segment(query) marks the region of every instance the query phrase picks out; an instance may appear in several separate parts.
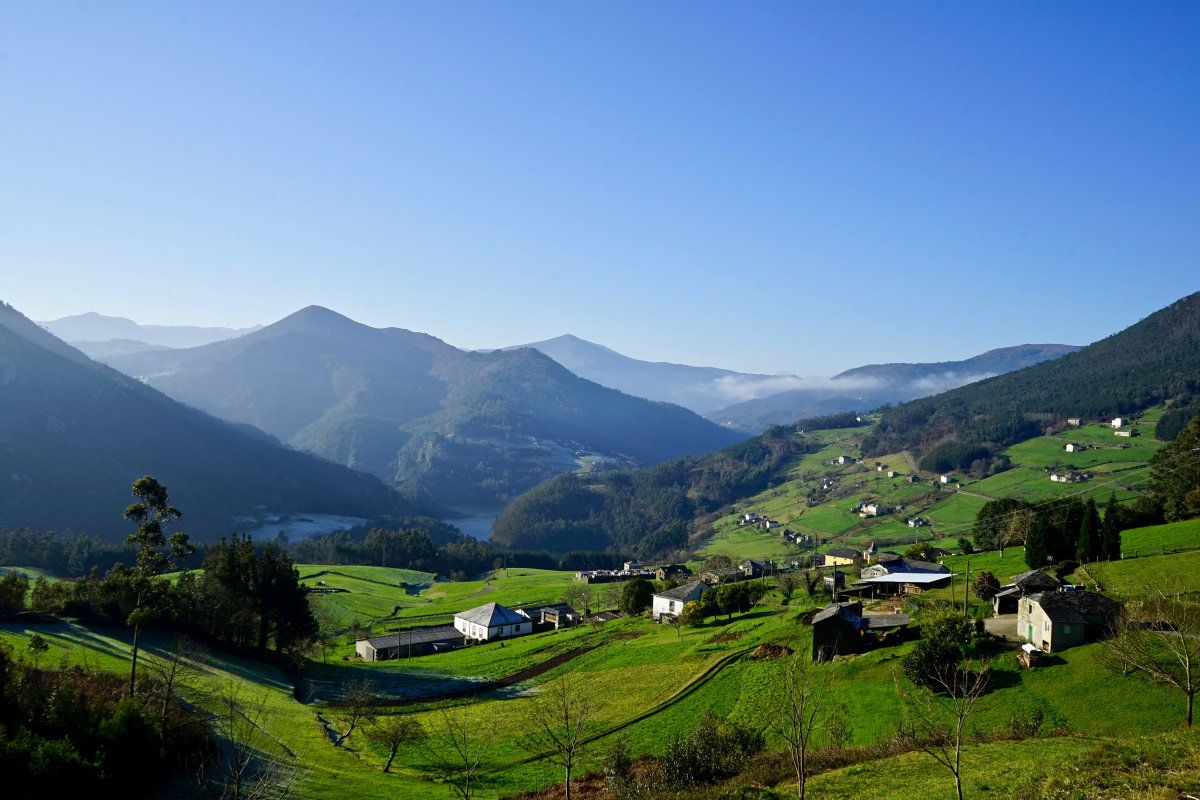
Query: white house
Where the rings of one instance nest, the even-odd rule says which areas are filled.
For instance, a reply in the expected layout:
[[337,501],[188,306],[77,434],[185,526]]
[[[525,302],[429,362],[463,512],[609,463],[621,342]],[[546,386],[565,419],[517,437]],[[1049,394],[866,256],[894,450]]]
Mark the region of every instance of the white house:
[[949,475],[941,475],[939,481],[943,484],[951,484],[954,480],[953,476]]
[[1068,418],[1067,423],[1072,426],[1076,427],[1080,426],[1082,422],[1081,418]]
[[454,626],[467,640],[487,641],[524,635],[532,632],[532,620],[512,610],[493,602],[456,614],[454,618]]
[[878,515],[880,511],[878,504],[874,503],[862,504],[860,515],[873,517]]
[[710,587],[703,581],[697,580],[653,595],[652,602],[652,615],[653,619],[660,621],[678,616],[682,611],[685,604],[699,599],[703,592]]
[[887,477],[892,478],[896,477],[896,470],[892,469],[889,469],[888,472]]
[[1066,452],[1076,453],[1085,450],[1085,446],[1080,444],[1072,443],[1067,443],[1064,448]]
[[835,459],[836,463],[840,465],[844,465],[849,463],[853,463],[853,458],[849,456],[841,455]]
[[1120,437],[1131,438],[1133,434],[1133,430],[1116,430],[1113,435]]
[[1123,427],[1126,421],[1123,417],[1116,417],[1111,420],[1111,427],[1115,428],[1119,428]]

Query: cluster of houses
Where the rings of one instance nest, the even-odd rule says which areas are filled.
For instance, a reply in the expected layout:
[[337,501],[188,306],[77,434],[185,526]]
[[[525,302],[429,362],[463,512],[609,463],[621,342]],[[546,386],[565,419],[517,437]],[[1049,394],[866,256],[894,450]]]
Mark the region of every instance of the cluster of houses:
[[562,603],[521,607],[514,610],[493,602],[455,614],[452,625],[415,628],[384,636],[363,638],[356,641],[355,652],[364,661],[373,662],[448,651],[472,644],[516,637],[542,631],[569,627],[580,623],[583,618],[570,604]]
[[758,514],[754,512],[747,512],[742,515],[738,522],[739,527],[749,526],[753,526],[763,530],[771,530],[781,526],[781,523]]
[[817,661],[830,661],[836,656],[864,652],[874,647],[903,639],[910,621],[908,615],[901,613],[878,613],[864,612],[861,601],[833,602],[814,615],[811,621],[813,630],[812,645],[812,660]]
[[706,569],[698,573],[696,579],[656,593],[652,597],[651,615],[654,620],[662,622],[678,617],[686,603],[698,600],[705,590],[717,586],[762,577],[768,569],[768,565],[752,559],[745,559],[735,567]]
[[1050,481],[1058,483],[1078,483],[1086,481],[1093,477],[1092,473],[1072,471],[1062,473],[1053,471],[1050,475]]
[[626,561],[620,569],[607,569],[583,570],[576,572],[574,579],[578,582],[590,584],[616,582],[633,580],[638,578],[651,579],[656,578],[656,570],[644,566],[636,561]]

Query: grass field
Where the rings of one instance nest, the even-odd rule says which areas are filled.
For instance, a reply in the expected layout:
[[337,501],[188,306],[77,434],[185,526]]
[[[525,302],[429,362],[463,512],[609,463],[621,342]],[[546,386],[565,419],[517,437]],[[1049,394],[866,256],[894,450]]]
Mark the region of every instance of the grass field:
[[1090,564],[1075,573],[1072,580],[1088,585],[1097,583],[1105,593],[1123,599],[1133,598],[1157,590],[1168,592],[1200,593],[1200,549],[1180,553]]
[[1134,529],[1122,532],[1122,554],[1126,558],[1183,549],[1200,549],[1200,518],[1174,523]]

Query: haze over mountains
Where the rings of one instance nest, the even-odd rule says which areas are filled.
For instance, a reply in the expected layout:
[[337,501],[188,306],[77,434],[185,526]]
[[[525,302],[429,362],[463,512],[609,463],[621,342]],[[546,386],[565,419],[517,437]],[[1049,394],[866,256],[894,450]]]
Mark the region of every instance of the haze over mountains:
[[177,348],[201,346],[213,342],[228,339],[258,330],[261,326],[238,329],[223,327],[175,325],[145,325],[123,317],[104,316],[93,311],[38,323],[56,336],[95,358],[104,357],[165,347]]
[[642,465],[722,447],[742,437],[678,406],[633,397],[581,378],[533,348],[486,352],[464,352],[432,336],[396,328],[373,328],[313,305],[252,334],[195,348],[146,352],[112,357],[108,363],[181,401],[221,417],[259,427],[291,445],[373,473],[396,486],[415,491],[445,505],[494,505],[504,503],[542,480],[587,464],[627,466]]
[[0,303],[0,526],[27,526],[50,530],[71,529],[120,538],[129,532],[120,512],[130,501],[129,486],[139,476],[151,473],[170,487],[172,500],[185,511],[185,528],[197,536],[224,534],[235,528],[236,518],[268,512],[333,514],[368,518],[416,510],[372,476],[281,446],[260,431],[222,421],[170,399],[159,392],[88,358],[6,305]]
[[868,365],[847,370],[826,381],[811,382],[808,386],[737,404],[705,415],[711,420],[735,429],[758,433],[771,426],[789,424],[801,419],[851,410],[868,411],[881,406],[928,396],[1078,351],[1079,346],[1056,344],[1026,344],[992,350],[962,361],[919,363],[897,363]]
[[547,355],[579,376],[633,395],[677,404],[702,414],[736,403],[766,396],[802,386],[803,380],[793,375],[768,375],[743,373],[718,368],[639,360],[619,353],[605,346],[567,334],[551,339],[518,346],[533,348]]

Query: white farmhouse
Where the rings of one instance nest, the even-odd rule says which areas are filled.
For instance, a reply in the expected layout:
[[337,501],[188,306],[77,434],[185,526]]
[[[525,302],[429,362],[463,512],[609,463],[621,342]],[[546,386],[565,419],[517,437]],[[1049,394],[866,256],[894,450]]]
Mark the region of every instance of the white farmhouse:
[[1082,418],[1068,418],[1067,421],[1068,424],[1074,427],[1079,427],[1082,422]]
[[1066,452],[1075,453],[1081,452],[1085,449],[1084,445],[1079,444],[1075,443],[1067,443],[1064,448]]
[[454,618],[454,627],[468,640],[484,641],[519,636],[531,633],[533,624],[532,620],[512,610],[493,602],[456,614]]
[[1123,427],[1126,421],[1123,417],[1116,417],[1111,420],[1111,428],[1119,428]]
[[697,580],[653,595],[652,602],[652,618],[661,621],[678,616],[686,603],[698,600],[705,590],[711,587],[703,581]]
[[941,475],[939,479],[941,484],[951,484],[954,480],[953,476],[946,474],[948,475]]

